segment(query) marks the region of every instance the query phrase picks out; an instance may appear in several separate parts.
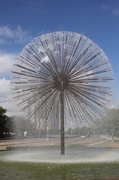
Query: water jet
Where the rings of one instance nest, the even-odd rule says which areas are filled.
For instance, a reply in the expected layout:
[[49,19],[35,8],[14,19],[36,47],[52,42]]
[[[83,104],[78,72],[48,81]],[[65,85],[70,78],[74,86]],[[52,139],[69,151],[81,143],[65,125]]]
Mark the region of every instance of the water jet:
[[112,94],[111,89],[111,83],[113,79],[112,70],[111,66],[107,57],[100,47],[88,38],[83,35],[72,32],[63,31],[59,31],[43,35],[33,39],[31,43],[26,46],[19,55],[12,71],[13,79],[12,81],[14,94],[15,94],[14,99],[16,99],[18,103],[17,104],[22,111],[28,110],[29,114],[28,115],[33,122],[35,115],[35,124],[39,126],[38,128],[45,128],[46,122],[52,129],[57,120],[57,125],[61,132],[61,155],[65,155],[65,127],[64,127],[66,119],[71,119],[78,127],[82,123],[92,123],[95,121],[96,117],[103,113],[104,106],[109,102],[109,98]]

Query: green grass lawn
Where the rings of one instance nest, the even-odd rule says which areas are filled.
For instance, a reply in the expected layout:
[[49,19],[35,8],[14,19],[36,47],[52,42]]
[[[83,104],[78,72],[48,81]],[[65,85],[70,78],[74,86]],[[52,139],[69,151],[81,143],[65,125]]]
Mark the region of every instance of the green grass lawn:
[[6,150],[6,147],[0,147],[0,151]]
[[102,143],[93,145],[93,147],[97,147],[108,148],[118,148],[119,150],[119,142],[105,141],[103,142]]
[[2,162],[1,160],[0,165],[0,179],[3,180],[22,180],[20,179],[29,180],[75,180],[81,180],[86,179],[84,180],[98,179],[102,179],[119,178],[119,163],[90,163],[70,164],[59,164],[39,163],[33,163],[13,162]]
[[[64,163],[60,164],[56,163],[43,163],[37,162],[39,163],[33,162],[17,162],[3,161],[1,157],[0,162],[0,180],[82,180],[111,179],[119,179],[119,162],[103,163]],[[81,141],[77,144],[70,144],[67,146],[73,146],[74,148],[78,146],[81,148],[82,147],[89,147],[89,145],[94,143],[95,144],[90,147],[108,147],[119,148],[119,144],[118,139],[114,142],[100,138],[96,137],[92,138],[89,138]],[[6,152],[0,152],[0,156],[3,157],[3,153],[5,157],[6,153]],[[1,150],[6,150],[6,148],[4,147],[0,149]],[[44,148],[43,146],[41,147],[33,147],[36,148]],[[100,143],[98,145],[98,142],[102,142]],[[24,148],[26,147],[22,147],[20,148]]]

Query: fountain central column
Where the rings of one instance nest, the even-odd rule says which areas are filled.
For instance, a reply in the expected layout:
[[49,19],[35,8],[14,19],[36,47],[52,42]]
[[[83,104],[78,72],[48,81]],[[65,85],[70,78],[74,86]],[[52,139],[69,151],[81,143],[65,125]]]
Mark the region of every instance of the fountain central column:
[[61,82],[60,97],[60,117],[61,131],[61,155],[65,155],[65,136],[64,138],[65,134],[64,131],[65,133],[64,128],[64,92],[63,81]]

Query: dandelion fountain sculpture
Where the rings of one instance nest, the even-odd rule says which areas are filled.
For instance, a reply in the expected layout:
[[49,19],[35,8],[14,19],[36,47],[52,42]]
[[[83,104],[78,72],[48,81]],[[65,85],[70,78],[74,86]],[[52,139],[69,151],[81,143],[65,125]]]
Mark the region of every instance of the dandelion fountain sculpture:
[[111,89],[112,79],[113,81],[112,69],[108,59],[104,52],[100,49],[98,45],[83,35],[72,32],[63,31],[59,32],[54,32],[47,34],[42,35],[32,40],[32,42],[25,47],[19,55],[12,71],[13,78],[12,82],[14,86],[14,97],[17,101],[18,106],[24,111],[30,107],[31,111],[29,112],[29,116],[33,116],[34,113],[38,113],[42,111],[39,118],[41,123],[43,127],[46,123],[46,119],[49,124],[52,114],[55,114],[60,119],[61,139],[61,155],[65,155],[65,144],[64,125],[66,114],[70,115],[73,121],[76,121],[77,125],[84,121],[88,123],[93,122],[97,115],[101,114],[105,106],[109,101],[109,98],[112,94]]

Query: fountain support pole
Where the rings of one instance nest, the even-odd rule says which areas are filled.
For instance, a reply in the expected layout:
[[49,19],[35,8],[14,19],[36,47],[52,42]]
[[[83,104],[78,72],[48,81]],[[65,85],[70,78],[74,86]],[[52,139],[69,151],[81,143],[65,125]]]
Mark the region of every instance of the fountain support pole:
[[64,130],[64,94],[63,81],[61,83],[60,98],[60,117],[61,129],[61,133],[60,131],[61,135],[61,155],[65,155],[65,140],[64,133],[65,135]]

